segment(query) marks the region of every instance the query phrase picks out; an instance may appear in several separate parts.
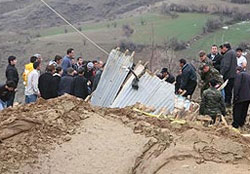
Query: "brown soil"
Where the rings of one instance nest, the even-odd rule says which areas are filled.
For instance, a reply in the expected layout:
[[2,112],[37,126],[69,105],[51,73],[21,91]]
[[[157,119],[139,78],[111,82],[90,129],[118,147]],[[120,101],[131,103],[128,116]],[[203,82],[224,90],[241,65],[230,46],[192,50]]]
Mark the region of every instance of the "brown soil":
[[46,174],[53,173],[75,173],[96,173],[131,173],[135,174],[172,173],[206,173],[250,173],[250,140],[233,131],[226,127],[220,125],[216,127],[204,127],[199,123],[186,122],[182,124],[174,123],[167,119],[151,118],[135,112],[130,108],[120,109],[115,109],[95,108],[84,102],[71,96],[64,96],[49,101],[39,100],[36,104],[26,105],[20,105],[13,108],[4,110],[0,114],[0,139],[2,139],[2,143],[0,143],[0,173],[42,173]]

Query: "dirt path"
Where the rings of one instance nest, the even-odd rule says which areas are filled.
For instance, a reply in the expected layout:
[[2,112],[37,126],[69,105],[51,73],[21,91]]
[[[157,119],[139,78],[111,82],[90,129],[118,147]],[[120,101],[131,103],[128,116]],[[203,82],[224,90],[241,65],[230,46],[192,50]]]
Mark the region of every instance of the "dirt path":
[[74,135],[71,141],[65,143],[60,146],[57,146],[55,150],[49,153],[49,156],[43,156],[38,165],[34,167],[26,166],[19,170],[20,173],[24,173],[63,174],[112,174],[123,173],[125,174],[130,173],[137,157],[140,155],[144,145],[150,140],[142,135],[134,134],[130,128],[126,127],[119,121],[109,120],[96,115],[94,115],[84,121],[82,125],[83,127],[79,130],[79,134]]

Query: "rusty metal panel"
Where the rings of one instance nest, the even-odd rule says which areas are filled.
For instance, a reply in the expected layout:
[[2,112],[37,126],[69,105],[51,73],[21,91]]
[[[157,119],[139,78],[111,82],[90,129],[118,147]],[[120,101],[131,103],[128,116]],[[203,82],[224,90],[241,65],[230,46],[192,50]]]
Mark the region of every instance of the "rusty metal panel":
[[112,50],[110,54],[107,62],[102,75],[99,83],[96,90],[95,90],[91,99],[91,104],[95,105],[96,106],[106,107],[110,107],[118,93],[127,76],[129,72],[127,69],[128,67],[132,67],[133,63],[133,55],[127,55],[117,50]]

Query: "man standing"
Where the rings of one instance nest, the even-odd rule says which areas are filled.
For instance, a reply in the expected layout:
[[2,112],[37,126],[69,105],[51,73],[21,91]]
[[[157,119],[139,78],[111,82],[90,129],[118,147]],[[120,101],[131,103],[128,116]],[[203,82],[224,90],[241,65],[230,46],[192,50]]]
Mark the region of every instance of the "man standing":
[[36,102],[37,98],[40,97],[40,92],[38,88],[38,81],[40,74],[40,62],[35,62],[33,65],[34,70],[29,73],[28,78],[27,87],[25,89],[25,103],[28,104],[34,102]]
[[217,45],[212,45],[211,49],[211,53],[210,53],[206,56],[211,60],[212,60],[213,65],[215,69],[217,69],[220,73],[221,64],[221,60],[222,62],[223,56],[218,52],[218,48]]
[[13,81],[7,81],[6,84],[2,85],[0,85],[0,110],[2,110],[7,107],[7,101],[10,100],[13,95],[14,92],[16,87],[16,83]]
[[242,55],[243,50],[241,48],[237,48],[236,50],[237,60],[237,66],[239,66],[243,68],[244,70],[245,72],[247,67],[247,62],[246,58]]
[[78,71],[78,76],[74,77],[73,83],[72,86],[72,94],[77,97],[80,98],[85,99],[88,95],[88,91],[87,80],[84,76],[84,70],[83,68],[79,68]]
[[162,68],[161,73],[157,75],[160,79],[163,79],[167,82],[173,84],[175,81],[175,77],[171,74],[168,72],[168,68]]
[[74,50],[73,48],[69,48],[67,51],[67,55],[63,58],[62,65],[61,65],[63,69],[63,76],[67,75],[67,69],[71,67],[72,67],[72,59],[73,59],[75,55]]
[[62,77],[59,84],[59,95],[64,95],[65,93],[70,94],[72,94],[72,86],[74,78],[73,75],[74,77],[74,69],[71,67],[70,66],[67,70],[67,75]]
[[[15,56],[9,56],[8,61],[9,64],[8,65],[6,71],[6,75],[7,81],[14,81],[17,88],[17,86],[19,81],[19,77],[18,72],[15,66],[17,62],[17,60]],[[13,92],[11,97],[10,98],[7,102],[7,107],[12,106],[13,106],[14,101],[15,97],[15,92]]]
[[237,74],[235,79],[234,88],[234,98],[233,117],[233,121],[232,125],[234,128],[238,128],[243,126],[245,122],[250,102],[250,75],[246,72],[244,72],[242,67],[237,67]]
[[236,57],[236,53],[232,48],[231,50],[231,45],[228,43],[224,43],[226,44],[223,44],[222,50],[225,54],[224,53],[224,58],[222,59],[221,68],[221,73],[223,76],[224,81],[228,80],[228,83],[226,87],[225,88],[225,102],[227,107],[231,107],[232,93],[234,85],[234,81],[236,74],[237,61]]
[[83,58],[82,57],[78,57],[77,60],[77,62],[75,66],[76,68],[77,71],[78,69],[83,67]]
[[221,115],[225,115],[226,113],[226,111],[223,98],[221,94],[221,92],[216,89],[216,85],[219,83],[214,79],[211,79],[209,83],[210,86],[209,89],[205,90],[203,94],[202,99],[200,106],[200,110],[199,111],[201,115],[208,115],[213,119],[213,123],[215,123],[216,119],[216,116]]
[[52,85],[53,85],[53,76],[55,69],[56,68],[52,65],[48,65],[46,68],[46,72],[39,77],[38,83],[38,87],[42,98],[47,99],[53,98],[53,94],[56,93],[52,90],[54,89]]
[[182,69],[181,81],[180,88],[178,91],[179,94],[184,92],[185,91],[187,92],[183,95],[184,97],[191,96],[194,92],[197,85],[197,79],[196,70],[192,64],[187,64],[185,59],[180,59],[179,62],[180,62],[180,66]]

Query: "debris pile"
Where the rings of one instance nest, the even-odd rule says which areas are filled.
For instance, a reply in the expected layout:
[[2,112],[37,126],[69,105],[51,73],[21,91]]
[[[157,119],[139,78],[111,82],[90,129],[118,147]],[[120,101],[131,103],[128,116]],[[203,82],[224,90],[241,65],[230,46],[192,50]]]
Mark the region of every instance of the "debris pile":
[[[144,114],[151,109],[138,104],[130,107],[119,109],[112,109],[96,107],[91,106],[87,103],[69,95],[65,95],[58,98],[46,101],[41,99],[37,103],[28,105],[20,105],[5,110],[0,113],[0,136],[1,140],[0,147],[0,173],[12,173],[19,171],[20,166],[31,165],[37,166],[39,161],[40,155],[50,153],[60,145],[71,142],[74,137],[82,133],[80,130],[86,126],[86,122],[89,120],[89,125],[101,130],[103,130],[104,124],[96,126],[97,120],[90,121],[92,117],[102,120],[108,120],[114,124],[120,124],[132,130],[131,133],[127,132],[125,134],[135,134],[141,137],[147,137],[150,139],[141,147],[142,151],[131,159],[133,165],[128,166],[127,173],[160,173],[174,172],[178,170],[169,164],[178,163],[185,163],[186,166],[178,168],[179,172],[187,168],[193,173],[195,169],[189,166],[195,166],[204,170],[204,173],[209,172],[205,165],[215,164],[220,169],[225,167],[225,165],[236,166],[242,170],[242,173],[249,173],[250,158],[250,139],[242,136],[238,133],[221,124],[211,127],[204,127],[200,121],[183,121],[177,120],[168,115],[157,118]],[[104,158],[101,160],[107,160],[107,154],[97,154],[96,158]],[[97,140],[104,144],[112,140],[108,138]],[[107,147],[115,152],[120,150],[115,147]],[[116,130],[121,136],[124,134],[123,130],[118,129]],[[61,168],[67,168],[69,165],[61,164]],[[114,166],[119,167],[122,163],[117,162]],[[86,166],[82,165],[81,171],[85,171]],[[83,141],[80,146],[84,146],[87,142]],[[97,145],[93,144],[91,149],[95,149]],[[97,173],[94,169],[88,173]],[[53,173],[53,165],[49,170]],[[77,163],[72,156],[72,162]],[[89,161],[88,157],[85,156],[85,160]],[[41,168],[39,173],[43,173]],[[77,171],[72,171],[72,173],[77,173]],[[87,132],[84,136],[88,136]],[[106,149],[98,149],[103,151]],[[79,153],[78,155],[86,155]],[[139,110],[144,112],[137,112]],[[235,170],[231,168],[232,172]]]

